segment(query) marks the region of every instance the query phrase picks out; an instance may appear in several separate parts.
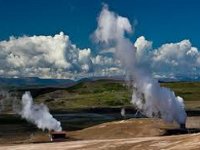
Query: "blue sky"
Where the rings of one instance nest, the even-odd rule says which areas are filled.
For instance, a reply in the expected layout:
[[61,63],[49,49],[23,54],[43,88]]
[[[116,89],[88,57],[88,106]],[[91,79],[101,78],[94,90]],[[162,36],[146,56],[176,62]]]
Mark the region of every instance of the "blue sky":
[[[73,78],[74,75],[85,76],[95,73],[103,76],[123,73],[123,70],[120,70],[120,63],[115,60],[112,53],[107,53],[99,52],[99,47],[92,40],[91,35],[96,30],[98,17],[102,10],[103,4],[109,5],[109,10],[116,13],[116,15],[122,16],[127,18],[134,29],[134,33],[127,35],[138,50],[139,64],[143,65],[150,64],[148,67],[155,76],[160,77],[164,77],[187,76],[196,78],[200,76],[200,53],[199,49],[200,45],[199,38],[200,40],[200,12],[200,1],[196,0],[103,0],[105,1],[97,0],[0,0],[0,76],[17,77],[31,76],[36,76],[44,78]],[[11,38],[13,36],[16,38]]]
[[103,3],[107,3],[112,10],[120,14],[120,15],[128,17],[131,23],[136,25],[136,31],[132,39],[136,39],[138,36],[145,35],[146,38],[154,42],[154,46],[157,47],[166,42],[177,42],[183,39],[190,39],[194,46],[200,47],[199,38],[200,40],[200,17],[199,13],[200,5],[200,1],[196,0],[125,0],[127,1],[119,0],[105,0],[103,1],[97,0],[28,0],[0,0],[0,40],[7,39],[12,35],[16,36],[27,35],[52,35],[62,31],[70,36],[71,40],[80,47],[90,47],[92,43],[89,36],[94,30],[97,24],[96,19],[101,9]]

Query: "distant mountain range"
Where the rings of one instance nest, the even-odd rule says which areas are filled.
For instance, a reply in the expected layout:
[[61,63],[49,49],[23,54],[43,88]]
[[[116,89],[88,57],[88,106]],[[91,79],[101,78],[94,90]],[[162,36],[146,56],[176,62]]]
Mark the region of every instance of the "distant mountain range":
[[81,82],[86,82],[98,80],[104,79],[113,80],[123,80],[123,77],[97,77],[87,78],[83,78],[79,80],[63,79],[43,79],[36,77],[32,77],[14,78],[10,78],[0,77],[0,87],[6,87],[11,88],[9,87],[18,88],[23,88],[30,87],[28,88],[47,87],[58,87],[60,88],[65,87],[69,87]]
[[[114,77],[101,77],[83,78],[82,79],[75,81],[76,80],[64,79],[43,79],[36,77],[15,78],[6,78],[0,77],[0,87],[17,88],[24,88],[29,87],[33,88],[44,87],[58,87],[60,88],[65,87],[69,87],[81,82],[85,82],[99,80],[103,79],[112,80],[122,80],[125,78],[122,76],[118,76]],[[179,76],[180,77],[172,78],[159,78],[158,80],[161,82],[173,82],[186,81],[184,82],[191,81],[200,81],[200,77],[192,78],[187,77],[183,77]]]
[[199,82],[200,80],[200,76],[193,77],[195,76],[191,77],[179,76],[178,75],[172,78],[156,78],[161,82]]
[[68,87],[73,85],[77,83],[76,82],[72,80],[68,79],[42,79],[35,77],[28,77],[24,78],[0,78],[0,87],[14,87],[18,88],[29,87]]

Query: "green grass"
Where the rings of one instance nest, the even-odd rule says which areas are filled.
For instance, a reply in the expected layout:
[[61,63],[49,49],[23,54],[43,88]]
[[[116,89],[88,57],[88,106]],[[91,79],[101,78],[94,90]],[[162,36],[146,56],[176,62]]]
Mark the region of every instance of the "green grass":
[[174,92],[175,90],[176,95],[178,95],[182,97],[187,101],[199,101],[200,99],[200,82],[177,82],[173,83],[163,83],[160,85],[171,88]]
[[[61,89],[47,93],[45,93],[36,97],[36,101],[39,102],[43,102],[48,105],[51,110],[80,108],[96,107],[131,106],[130,102],[132,93],[132,90],[127,88],[127,87],[124,82],[111,80],[100,80],[96,81],[92,81],[82,82],[72,87],[64,89]],[[167,87],[174,91],[176,95],[183,97],[187,108],[200,108],[200,83],[198,82],[173,82],[171,83],[161,83],[161,86]]]
[[130,101],[131,94],[124,84],[122,82],[116,81],[101,80],[93,82],[88,82],[80,83],[72,87],[62,90],[52,92],[41,95],[37,97],[37,101],[47,103],[51,110],[52,109],[60,109],[77,108],[96,107],[100,107],[117,106],[130,105]]

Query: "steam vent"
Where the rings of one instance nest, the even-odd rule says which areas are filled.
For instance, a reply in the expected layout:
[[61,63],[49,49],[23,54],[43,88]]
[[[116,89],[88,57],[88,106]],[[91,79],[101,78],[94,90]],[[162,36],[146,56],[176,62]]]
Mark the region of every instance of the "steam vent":
[[50,134],[50,140],[53,142],[64,141],[66,138],[66,132],[64,131],[51,131]]

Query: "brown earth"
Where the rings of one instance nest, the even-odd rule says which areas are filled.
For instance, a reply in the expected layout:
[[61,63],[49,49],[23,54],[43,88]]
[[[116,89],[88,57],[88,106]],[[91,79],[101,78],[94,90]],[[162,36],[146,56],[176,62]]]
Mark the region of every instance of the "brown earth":
[[[48,142],[48,136],[44,134],[45,135],[38,134],[29,139],[29,142],[47,142],[45,143],[35,143],[27,144],[9,145],[1,146],[0,150],[33,150],[44,149],[53,150],[57,149],[62,150],[85,150],[83,149],[92,150],[137,150],[146,149],[150,150],[165,149],[179,149],[183,150],[194,149],[200,149],[200,133],[193,134],[189,134],[168,136],[161,136],[168,130],[173,129],[179,127],[175,124],[165,124],[162,120],[154,119],[131,119],[124,121],[116,121],[102,124],[88,128],[79,131],[67,132],[69,140],[65,142],[52,143]],[[200,121],[199,117],[189,117],[187,120],[187,128],[200,128]]]
[[162,149],[179,150],[199,150],[200,148],[200,134],[189,134],[185,135],[172,136],[154,137],[127,138],[121,139],[115,139],[93,140],[88,140],[76,141],[66,142],[52,143],[32,144],[8,146],[4,146],[0,147],[0,150],[40,150],[38,149],[47,150],[45,149],[52,150],[57,150],[55,149],[64,150],[158,150]]
[[177,128],[179,126],[177,125],[164,123],[162,120],[158,119],[142,118],[144,119],[132,119],[119,121],[115,121],[101,124],[96,126],[90,127],[82,130],[70,132],[69,131],[68,135],[70,138],[83,140],[96,139],[115,139],[126,138],[141,137],[156,136],[160,136],[164,134],[167,129]]

